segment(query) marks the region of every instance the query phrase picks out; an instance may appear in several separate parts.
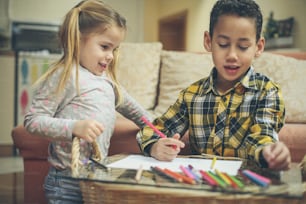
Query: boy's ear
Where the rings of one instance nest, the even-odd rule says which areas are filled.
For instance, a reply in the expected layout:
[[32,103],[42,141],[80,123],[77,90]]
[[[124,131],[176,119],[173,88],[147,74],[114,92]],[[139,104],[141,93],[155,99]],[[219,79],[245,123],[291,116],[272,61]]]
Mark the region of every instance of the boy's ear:
[[203,44],[205,49],[207,50],[205,51],[211,52],[211,38],[208,31],[205,31],[204,34]]
[[258,40],[257,45],[257,50],[255,54],[255,57],[259,57],[264,50],[265,43],[265,39],[262,37]]

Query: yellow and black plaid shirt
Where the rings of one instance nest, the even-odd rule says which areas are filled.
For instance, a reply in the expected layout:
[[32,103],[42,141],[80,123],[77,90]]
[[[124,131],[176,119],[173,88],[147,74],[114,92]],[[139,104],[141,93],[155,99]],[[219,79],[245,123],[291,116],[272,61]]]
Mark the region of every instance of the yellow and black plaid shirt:
[[[217,69],[213,69],[209,77],[199,80],[180,92],[178,99],[162,116],[154,120],[153,124],[161,131],[170,137],[177,133],[183,135],[189,129],[189,134],[191,150],[194,154],[199,154],[203,153],[224,156],[232,156],[259,161],[259,152],[265,144],[273,143],[278,140],[278,132],[283,125],[285,112],[284,103],[281,92],[278,86],[262,74],[256,73],[252,67],[251,67],[242,79],[231,89],[221,95],[215,90],[214,83]],[[137,137],[140,146],[145,154],[149,154],[145,150],[159,138],[149,127],[145,127],[139,133]]]

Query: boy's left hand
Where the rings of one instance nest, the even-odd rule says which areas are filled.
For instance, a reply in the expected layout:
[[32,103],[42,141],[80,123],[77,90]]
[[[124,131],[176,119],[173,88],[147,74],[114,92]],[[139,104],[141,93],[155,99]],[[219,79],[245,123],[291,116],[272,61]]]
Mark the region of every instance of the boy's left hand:
[[289,150],[287,146],[282,142],[276,142],[276,143],[265,146],[262,151],[263,156],[268,164],[269,168],[275,170],[287,170],[290,168],[291,158]]

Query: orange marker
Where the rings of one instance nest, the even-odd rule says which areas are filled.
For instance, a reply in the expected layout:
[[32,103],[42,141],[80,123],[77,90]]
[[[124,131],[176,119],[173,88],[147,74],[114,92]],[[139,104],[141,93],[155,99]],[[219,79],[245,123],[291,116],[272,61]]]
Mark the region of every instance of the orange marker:
[[215,169],[216,175],[220,178],[228,185],[232,185],[232,182],[224,175],[225,174],[221,172],[217,169]]
[[182,178],[183,182],[190,184],[196,184],[195,180],[186,176],[182,174],[180,174],[176,172],[174,172],[168,169],[165,169],[165,171],[169,171],[173,173],[171,174],[174,174],[178,177]]

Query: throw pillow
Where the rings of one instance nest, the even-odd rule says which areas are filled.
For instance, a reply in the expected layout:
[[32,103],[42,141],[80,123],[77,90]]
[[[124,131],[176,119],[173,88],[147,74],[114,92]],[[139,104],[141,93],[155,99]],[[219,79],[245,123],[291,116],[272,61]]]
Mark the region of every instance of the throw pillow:
[[150,43],[126,43],[121,43],[119,57],[119,62],[117,70],[117,74],[119,82],[121,83],[131,96],[135,98],[145,109],[152,109],[155,105],[159,73],[160,63],[160,57],[162,46],[162,44],[158,42]]
[[301,122],[306,123],[306,105],[305,101],[306,93],[305,83],[306,69],[306,60],[298,60],[293,58],[271,53],[264,52],[261,56],[254,61],[254,66],[256,71],[264,74],[274,81],[280,85],[284,99],[285,103],[286,113],[286,122],[290,123]]
[[209,53],[197,53],[174,51],[162,51],[161,63],[161,69],[159,91],[157,106],[154,110],[155,115],[159,115],[165,112],[170,105],[174,103],[178,96],[180,91],[186,88],[191,84],[196,81],[200,79],[208,76],[213,66],[211,54]]

